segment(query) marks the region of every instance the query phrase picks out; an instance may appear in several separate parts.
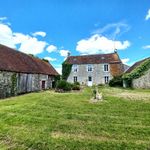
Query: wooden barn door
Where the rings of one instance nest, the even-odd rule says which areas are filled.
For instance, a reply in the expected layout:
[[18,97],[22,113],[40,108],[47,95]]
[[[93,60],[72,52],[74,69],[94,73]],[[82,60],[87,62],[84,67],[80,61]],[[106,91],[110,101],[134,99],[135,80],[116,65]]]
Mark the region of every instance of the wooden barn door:
[[46,81],[44,80],[42,80],[42,90],[45,90]]

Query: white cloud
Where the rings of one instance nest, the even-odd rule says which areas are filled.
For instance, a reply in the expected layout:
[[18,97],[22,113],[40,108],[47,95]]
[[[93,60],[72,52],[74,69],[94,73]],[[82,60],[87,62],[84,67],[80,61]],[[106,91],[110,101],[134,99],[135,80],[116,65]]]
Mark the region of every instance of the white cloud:
[[149,20],[150,18],[150,9],[149,9],[147,14],[145,18],[145,20]]
[[0,17],[0,21],[8,20],[7,19],[7,17]]
[[3,44],[13,48],[16,48],[15,44],[13,40],[13,33],[10,27],[7,25],[0,23],[0,44]]
[[46,50],[50,53],[56,51],[57,51],[57,47],[53,45],[49,45]]
[[125,58],[123,59],[120,60],[124,63],[122,64],[126,64],[131,60],[129,58]]
[[25,41],[29,39],[31,37],[29,35],[25,35],[21,33],[13,33],[13,42],[16,44],[20,44]]
[[55,68],[57,72],[61,75],[62,73],[62,67],[57,67]]
[[67,57],[69,52],[71,51],[67,50],[60,50],[59,52],[61,56],[66,57]]
[[52,61],[56,61],[58,59],[49,57],[45,57],[43,58],[51,62]]
[[115,23],[107,24],[107,25],[92,32],[92,34],[100,34],[101,35],[102,34],[106,36],[106,35],[110,38],[115,39],[117,35],[118,36],[119,36],[128,31],[129,31],[130,27],[128,24],[121,22],[117,22],[119,23]]
[[150,49],[150,45],[146,45],[146,46],[141,47],[144,49]]
[[76,50],[80,52],[82,54],[88,54],[101,53],[99,52],[104,53],[109,53],[113,52],[115,48],[118,50],[122,50],[128,48],[130,46],[130,42],[128,41],[114,41],[109,39],[104,36],[101,36],[97,34],[94,35],[87,39],[83,39],[78,42],[77,45]]
[[28,39],[22,42],[20,47],[19,50],[25,53],[30,54],[35,54],[33,55],[39,54],[43,52],[45,47],[46,47],[47,43],[44,41],[38,41],[38,39],[31,37],[28,38]]
[[32,35],[36,37],[37,36],[45,37],[46,36],[46,32],[40,31],[33,33]]
[[27,35],[20,33],[16,33],[12,31],[11,27],[10,27],[6,24],[0,23],[0,44],[2,44],[8,46],[12,48],[17,48],[17,44],[20,44],[20,47],[18,49],[23,52],[26,53],[30,54],[34,54],[35,55],[43,52],[47,44],[45,41],[41,41],[39,40],[35,37],[29,36],[31,35]]

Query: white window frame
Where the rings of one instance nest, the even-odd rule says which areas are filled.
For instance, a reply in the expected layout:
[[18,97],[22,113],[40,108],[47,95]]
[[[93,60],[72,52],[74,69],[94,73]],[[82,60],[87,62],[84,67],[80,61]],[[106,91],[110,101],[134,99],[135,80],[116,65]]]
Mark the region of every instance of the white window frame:
[[78,78],[79,77],[75,76],[73,78],[74,83],[77,82],[78,82]]
[[104,76],[104,83],[107,84],[109,83],[109,76]]
[[78,65],[74,64],[72,67],[72,71],[74,72],[78,72]]
[[[103,66],[104,68],[103,69],[104,69],[104,72],[109,72],[109,64],[104,64],[104,66]],[[105,68],[105,66],[108,66]],[[106,68],[107,68],[107,69]],[[106,70],[105,70],[106,69]]]
[[87,72],[93,72],[93,65],[92,64],[88,64],[87,67]]

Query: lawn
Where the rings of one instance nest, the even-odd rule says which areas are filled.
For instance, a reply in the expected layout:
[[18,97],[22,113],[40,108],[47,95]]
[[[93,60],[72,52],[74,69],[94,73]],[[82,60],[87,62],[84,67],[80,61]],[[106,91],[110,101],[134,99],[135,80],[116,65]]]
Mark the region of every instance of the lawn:
[[70,93],[56,93],[53,91],[48,91],[28,94],[3,100],[0,101],[0,150],[66,150],[104,150],[102,149],[111,150],[127,150],[134,149],[145,150],[150,149],[150,90],[134,90],[128,89],[128,90],[116,88],[100,87],[99,90],[103,92],[104,101],[96,103],[89,102],[92,91],[89,87],[80,92]]

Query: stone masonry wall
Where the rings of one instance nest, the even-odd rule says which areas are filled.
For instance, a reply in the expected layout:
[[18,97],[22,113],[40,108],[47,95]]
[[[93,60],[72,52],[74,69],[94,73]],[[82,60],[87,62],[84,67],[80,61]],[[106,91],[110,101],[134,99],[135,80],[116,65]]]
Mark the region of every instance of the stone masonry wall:
[[[42,90],[42,81],[45,81],[45,89],[48,89],[52,87],[52,81],[53,77],[47,75],[39,74],[34,74],[18,73],[2,71],[0,71],[0,98],[10,97],[11,96],[19,94]],[[16,77],[15,94],[12,94],[12,89],[14,85],[13,84],[12,77],[15,73]]]
[[74,81],[74,76],[77,76],[78,80],[79,83],[80,81],[80,84],[84,84],[87,85],[88,83],[87,84],[88,80],[88,76],[92,76],[93,80],[93,84],[97,85],[100,84],[105,84],[104,76],[109,76],[109,80],[111,80],[113,78],[110,72],[110,67],[109,65],[109,70],[108,72],[104,72],[104,64],[93,64],[93,70],[92,72],[88,72],[87,69],[87,64],[81,64],[83,65],[78,65],[78,72],[73,72],[73,69],[71,72],[67,80],[68,82],[73,83]]
[[134,79],[132,82],[132,87],[135,88],[150,88],[150,69],[145,73],[146,74],[137,79]]
[[0,71],[0,98],[3,98],[11,96],[11,91],[12,83],[12,79],[11,78],[13,74],[12,72],[8,72]]

